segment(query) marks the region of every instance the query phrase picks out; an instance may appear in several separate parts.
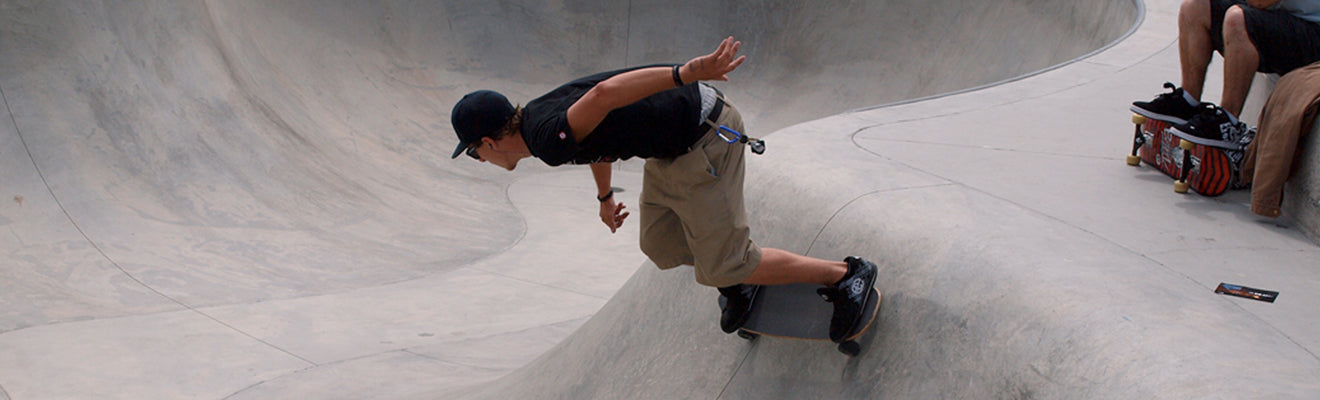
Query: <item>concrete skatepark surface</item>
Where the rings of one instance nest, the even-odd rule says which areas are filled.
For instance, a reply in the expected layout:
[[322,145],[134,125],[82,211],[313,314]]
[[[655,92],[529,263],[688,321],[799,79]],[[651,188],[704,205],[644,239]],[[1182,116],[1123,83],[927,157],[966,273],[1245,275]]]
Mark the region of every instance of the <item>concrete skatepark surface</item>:
[[[0,199],[0,253],[0,399],[93,398],[1062,398],[1317,397],[1320,391],[1317,246],[1288,221],[1254,218],[1241,191],[1214,199],[1172,193],[1170,180],[1149,168],[1126,168],[1129,101],[1148,98],[1176,76],[1176,1],[1025,1],[971,2],[893,0],[831,6],[802,2],[741,2],[712,9],[703,2],[332,2],[286,1],[126,2],[0,1]],[[881,264],[882,315],[861,356],[850,359],[819,343],[765,339],[751,343],[718,332],[714,291],[692,283],[690,272],[657,272],[636,249],[636,224],[612,236],[597,221],[589,172],[582,168],[549,169],[529,159],[514,174],[466,160],[448,160],[454,141],[447,117],[453,101],[470,90],[491,87],[521,103],[561,82],[598,70],[655,62],[679,62],[707,51],[726,34],[742,39],[749,61],[721,86],[744,111],[750,130],[768,139],[767,155],[748,158],[748,207],[757,243],[833,259],[860,254]],[[1281,291],[1274,304],[1215,295],[1211,289],[1225,281]],[[636,204],[639,163],[620,163],[615,183],[625,204]]]

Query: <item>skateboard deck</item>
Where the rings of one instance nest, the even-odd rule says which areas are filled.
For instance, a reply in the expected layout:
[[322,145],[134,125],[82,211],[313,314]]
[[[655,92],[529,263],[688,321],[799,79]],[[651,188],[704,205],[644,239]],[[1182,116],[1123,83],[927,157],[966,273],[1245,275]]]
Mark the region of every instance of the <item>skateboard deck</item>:
[[[741,337],[751,340],[761,336],[819,341],[830,341],[829,334],[830,323],[833,313],[833,305],[822,300],[816,292],[820,285],[804,284],[790,284],[762,287],[755,300],[747,320],[738,333]],[[867,302],[859,328],[844,341],[839,344],[838,349],[849,356],[857,356],[861,349],[857,339],[868,331],[875,321],[882,295],[876,288],[871,288],[872,293]]]
[[1137,166],[1143,163],[1150,165],[1176,180],[1174,190],[1179,193],[1185,193],[1190,189],[1201,195],[1211,197],[1220,195],[1237,184],[1237,175],[1243,155],[1242,149],[1229,149],[1192,143],[1181,139],[1171,131],[1172,122],[1134,114],[1131,121],[1135,124],[1132,153],[1127,157],[1127,164]]

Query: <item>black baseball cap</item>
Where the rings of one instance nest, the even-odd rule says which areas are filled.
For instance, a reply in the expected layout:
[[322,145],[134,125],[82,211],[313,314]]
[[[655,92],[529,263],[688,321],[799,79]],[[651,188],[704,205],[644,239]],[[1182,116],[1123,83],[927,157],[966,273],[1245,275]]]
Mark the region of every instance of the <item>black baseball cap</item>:
[[451,115],[451,122],[460,142],[451,157],[456,158],[473,144],[478,142],[484,137],[491,137],[508,122],[515,112],[515,108],[503,94],[489,90],[479,90],[466,95],[454,105]]

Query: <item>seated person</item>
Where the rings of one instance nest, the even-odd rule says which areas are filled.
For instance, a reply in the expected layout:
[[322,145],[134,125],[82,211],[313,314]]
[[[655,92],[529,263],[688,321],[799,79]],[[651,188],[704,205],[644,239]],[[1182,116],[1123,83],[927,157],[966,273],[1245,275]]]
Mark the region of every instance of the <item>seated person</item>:
[[[1147,102],[1134,102],[1131,111],[1150,118],[1173,121],[1175,134],[1194,143],[1233,148],[1248,131],[1247,125],[1238,120],[1256,72],[1282,74],[1320,60],[1320,0],[1184,0],[1179,13],[1179,48],[1182,88],[1166,82],[1165,87],[1173,90]],[[1201,100],[1209,63],[1216,50],[1224,57],[1223,90],[1219,106]]]

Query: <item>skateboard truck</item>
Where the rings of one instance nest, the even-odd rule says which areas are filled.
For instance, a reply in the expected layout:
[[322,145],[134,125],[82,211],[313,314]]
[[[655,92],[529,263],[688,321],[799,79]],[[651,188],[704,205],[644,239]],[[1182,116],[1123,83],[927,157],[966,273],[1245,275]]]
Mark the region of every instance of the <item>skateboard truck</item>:
[[751,138],[745,135],[724,125],[719,125],[716,132],[720,137],[728,143],[731,144],[739,142],[749,145],[753,153],[760,155],[764,153],[765,149],[764,141],[760,139]]

